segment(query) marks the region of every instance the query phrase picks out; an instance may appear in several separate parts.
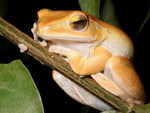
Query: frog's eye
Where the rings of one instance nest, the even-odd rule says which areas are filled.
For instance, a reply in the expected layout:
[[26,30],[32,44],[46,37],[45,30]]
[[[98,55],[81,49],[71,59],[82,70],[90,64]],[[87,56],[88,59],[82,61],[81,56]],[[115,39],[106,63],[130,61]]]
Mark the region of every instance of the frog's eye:
[[77,15],[72,16],[72,17],[69,22],[70,27],[74,30],[76,31],[80,31],[80,32],[85,30],[87,28],[88,24],[88,18],[84,15],[79,14]]

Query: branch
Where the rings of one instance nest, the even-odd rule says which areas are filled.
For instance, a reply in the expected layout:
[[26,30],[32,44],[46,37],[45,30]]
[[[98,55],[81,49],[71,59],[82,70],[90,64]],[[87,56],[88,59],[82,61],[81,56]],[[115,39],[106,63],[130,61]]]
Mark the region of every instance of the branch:
[[82,78],[77,74],[73,72],[69,64],[62,59],[60,57],[53,53],[49,53],[48,50],[39,44],[30,37],[19,30],[1,18],[0,19],[0,33],[1,35],[9,40],[16,45],[21,44],[27,45],[28,49],[26,52],[28,54],[39,60],[41,63],[46,65],[56,70],[61,73],[72,81],[79,85],[89,92],[94,95],[101,100],[102,100],[115,108],[123,112],[128,112],[132,110],[136,112],[137,111],[138,111],[136,106],[134,106],[130,103],[128,103],[125,101],[113,95],[102,88],[92,79],[90,78]]

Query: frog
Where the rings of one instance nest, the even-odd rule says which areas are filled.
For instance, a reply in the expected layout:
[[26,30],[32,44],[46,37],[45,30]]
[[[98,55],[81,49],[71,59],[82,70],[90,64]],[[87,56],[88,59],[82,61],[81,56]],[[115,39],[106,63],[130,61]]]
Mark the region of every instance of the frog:
[[[133,65],[132,61],[134,54],[134,48],[133,43],[129,36],[125,32],[118,28],[112,25],[101,20],[96,18],[88,13],[76,10],[74,11],[70,10],[68,11],[62,10],[54,11],[45,8],[37,11],[38,19],[33,25],[32,31],[35,40],[45,47],[47,47],[49,52],[56,53],[62,58],[69,63],[73,71],[78,74],[82,77],[90,77],[96,81],[101,87],[109,92],[114,95],[128,102],[133,104],[138,105],[144,104],[146,98],[145,93],[144,87],[140,78],[136,71],[135,67]],[[54,70],[52,75],[57,84],[71,97],[77,101],[81,103],[92,107],[99,110],[104,111],[112,109],[112,106],[102,100],[99,99],[58,72]]]

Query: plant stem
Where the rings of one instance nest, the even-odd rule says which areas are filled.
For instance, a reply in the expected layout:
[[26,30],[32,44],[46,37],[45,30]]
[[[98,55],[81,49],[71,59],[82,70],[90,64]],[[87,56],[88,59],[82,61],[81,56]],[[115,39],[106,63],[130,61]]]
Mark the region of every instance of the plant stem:
[[[30,37],[19,30],[4,20],[5,19],[0,18],[0,34],[9,40],[16,45],[21,44],[22,44],[26,45],[28,49],[26,52],[28,54],[39,60],[42,64],[46,65],[56,70],[61,73],[72,81],[79,85],[94,95],[98,98],[102,100],[110,105],[115,108],[123,112],[127,112],[131,111],[132,110],[130,109],[135,107],[131,104],[113,95],[102,88],[92,79],[90,78],[82,78],[77,74],[73,72],[69,64],[62,59],[60,57],[53,53],[49,53],[48,50],[39,44]],[[133,109],[133,111],[136,111],[138,109]]]

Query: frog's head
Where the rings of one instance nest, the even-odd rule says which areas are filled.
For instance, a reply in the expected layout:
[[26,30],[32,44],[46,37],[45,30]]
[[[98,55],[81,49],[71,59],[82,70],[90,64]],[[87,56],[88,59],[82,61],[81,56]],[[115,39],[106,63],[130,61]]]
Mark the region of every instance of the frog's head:
[[86,13],[79,11],[54,11],[47,9],[43,9],[39,11],[38,12],[38,22],[37,20],[35,31],[37,35],[43,39],[48,40],[63,40],[81,42],[90,42],[95,41],[97,37],[96,36],[97,30],[96,26],[99,27],[97,23],[95,22],[94,21],[92,16]]

